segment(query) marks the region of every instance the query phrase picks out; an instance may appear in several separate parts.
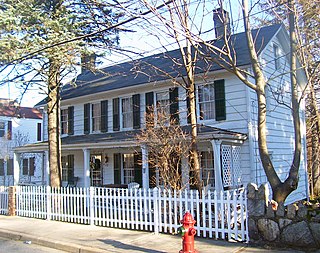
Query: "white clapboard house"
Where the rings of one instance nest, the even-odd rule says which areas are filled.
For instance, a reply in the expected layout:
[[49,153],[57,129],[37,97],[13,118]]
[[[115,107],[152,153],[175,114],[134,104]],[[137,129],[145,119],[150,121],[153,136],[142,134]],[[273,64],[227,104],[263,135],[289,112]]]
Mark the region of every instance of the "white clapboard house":
[[[136,181],[140,187],[147,188],[157,186],[148,179],[153,176],[161,177],[156,170],[149,168],[147,161],[148,155],[147,145],[138,145],[134,136],[145,126],[145,115],[150,105],[168,105],[168,111],[178,117],[180,124],[186,128],[190,127],[188,120],[188,102],[186,98],[186,90],[180,86],[174,85],[173,81],[165,76],[163,72],[169,73],[177,79],[184,75],[183,68],[172,61],[180,62],[180,50],[171,51],[107,67],[94,72],[84,69],[80,75],[75,79],[76,85],[64,85],[61,94],[61,129],[63,173],[62,180],[64,185],[122,187]],[[268,182],[258,156],[257,129],[257,101],[255,93],[234,76],[212,62],[207,70],[204,62],[198,62],[200,67],[196,68],[198,141],[198,146],[201,157],[201,170],[211,177],[205,183],[205,187],[220,190],[245,186],[249,182],[260,184]],[[284,179],[287,175],[292,159],[294,143],[292,118],[290,109],[275,100],[280,99],[285,102],[290,101],[290,78],[288,73],[289,63],[289,40],[287,32],[283,25],[273,25],[254,30],[253,34],[261,63],[268,79],[267,100],[267,119],[268,147],[279,176]],[[307,197],[307,187],[304,109],[302,105],[301,112],[303,153],[302,152],[298,190],[291,194],[289,201]],[[237,58],[237,65],[250,70],[251,66],[244,32],[230,36]],[[33,145],[29,145],[16,149],[16,153],[33,152],[43,152],[47,160],[48,145],[47,141],[47,131],[44,131],[44,141]],[[304,76],[299,73],[299,83],[304,86]],[[44,113],[43,123],[46,130],[47,124],[47,117]],[[184,170],[188,170],[187,162],[181,166]],[[37,106],[45,107],[45,100]],[[144,164],[137,162],[140,155]],[[185,178],[186,184],[189,178]],[[44,165],[48,164],[45,160]]]
[[[0,98],[0,186],[8,186],[20,183],[28,184],[29,183],[35,183],[42,184],[44,179],[43,174],[43,166],[42,164],[43,158],[41,153],[25,153],[20,155],[19,159],[14,159],[14,148],[29,143],[42,142],[42,114],[38,109],[27,107],[21,107],[14,100]],[[20,163],[19,166],[14,166],[15,160]]]

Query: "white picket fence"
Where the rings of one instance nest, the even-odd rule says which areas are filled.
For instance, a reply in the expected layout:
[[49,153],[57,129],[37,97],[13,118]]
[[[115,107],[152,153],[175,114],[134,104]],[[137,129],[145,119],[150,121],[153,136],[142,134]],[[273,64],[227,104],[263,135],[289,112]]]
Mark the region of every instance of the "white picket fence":
[[180,191],[170,191],[157,189],[120,189],[91,187],[87,188],[52,188],[44,186],[18,186],[16,190],[16,214],[20,216],[37,218],[101,226],[158,232],[175,233],[180,225],[180,221],[186,211],[190,212],[196,221],[197,236],[202,237],[229,239],[240,241],[248,241],[247,208],[246,194],[244,190],[217,192],[203,192],[201,200],[197,191],[190,190]]
[[8,187],[4,186],[0,186],[0,214],[7,214],[8,210]]

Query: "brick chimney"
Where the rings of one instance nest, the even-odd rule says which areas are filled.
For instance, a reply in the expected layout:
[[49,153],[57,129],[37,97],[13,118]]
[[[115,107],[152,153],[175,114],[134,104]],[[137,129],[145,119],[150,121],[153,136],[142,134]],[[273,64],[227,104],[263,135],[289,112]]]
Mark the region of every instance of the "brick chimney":
[[224,36],[225,30],[225,26],[226,28],[227,35],[228,37],[231,33],[230,22],[229,16],[229,13],[222,8],[218,8],[213,11],[213,18],[215,30],[216,39],[219,39]]

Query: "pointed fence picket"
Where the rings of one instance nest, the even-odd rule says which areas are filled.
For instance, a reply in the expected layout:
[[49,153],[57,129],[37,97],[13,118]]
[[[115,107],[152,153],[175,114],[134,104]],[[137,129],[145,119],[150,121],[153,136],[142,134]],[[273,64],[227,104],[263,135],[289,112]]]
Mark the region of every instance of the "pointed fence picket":
[[[197,190],[174,191],[159,189],[126,189],[94,187],[86,188],[69,187],[59,188],[52,188],[48,186],[18,186],[16,192],[16,214],[21,216],[100,226],[157,232],[170,233],[176,233],[185,212],[189,211],[196,221],[197,236],[228,240],[232,239],[238,241],[248,241],[247,203],[245,190],[241,189],[220,192],[212,191],[202,191],[201,196]],[[0,189],[0,212],[5,212],[2,206],[5,191]]]

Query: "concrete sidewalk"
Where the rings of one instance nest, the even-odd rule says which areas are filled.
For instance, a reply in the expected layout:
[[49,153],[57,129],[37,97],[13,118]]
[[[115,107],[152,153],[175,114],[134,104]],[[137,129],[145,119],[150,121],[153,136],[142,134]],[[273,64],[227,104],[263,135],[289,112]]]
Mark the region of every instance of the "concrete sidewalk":
[[[123,229],[119,229],[69,223],[43,220],[38,219],[7,216],[0,215],[0,237],[10,238],[14,240],[29,241],[36,244],[69,252],[85,253],[124,252],[139,253],[143,252],[154,253],[178,253],[181,248],[182,237],[165,234],[156,235],[150,232],[143,232]],[[301,252],[303,251],[281,250],[269,250],[256,247],[251,247],[245,244],[229,242],[211,239],[204,239],[196,238],[195,247],[200,253],[206,253],[253,252]]]

